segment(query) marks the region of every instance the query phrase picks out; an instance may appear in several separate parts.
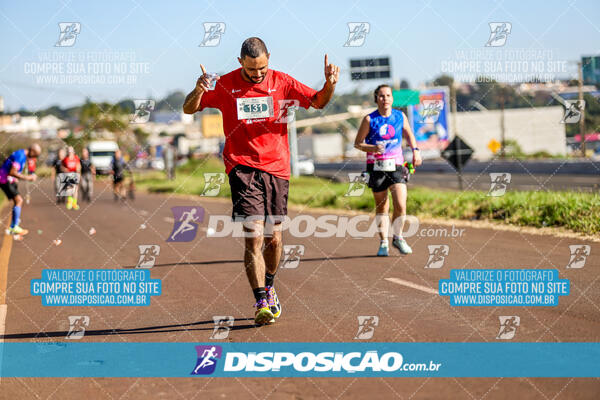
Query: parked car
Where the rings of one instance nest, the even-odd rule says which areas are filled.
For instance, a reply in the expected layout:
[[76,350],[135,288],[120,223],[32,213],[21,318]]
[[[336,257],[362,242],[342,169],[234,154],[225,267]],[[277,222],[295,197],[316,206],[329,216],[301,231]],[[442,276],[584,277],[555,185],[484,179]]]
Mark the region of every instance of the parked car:
[[311,159],[305,156],[299,156],[298,159],[298,170],[300,175],[313,175],[315,171],[314,161]]
[[93,141],[89,143],[88,148],[90,154],[90,158],[92,163],[95,167],[98,174],[109,174],[112,161],[115,153],[118,148],[118,144],[113,141]]

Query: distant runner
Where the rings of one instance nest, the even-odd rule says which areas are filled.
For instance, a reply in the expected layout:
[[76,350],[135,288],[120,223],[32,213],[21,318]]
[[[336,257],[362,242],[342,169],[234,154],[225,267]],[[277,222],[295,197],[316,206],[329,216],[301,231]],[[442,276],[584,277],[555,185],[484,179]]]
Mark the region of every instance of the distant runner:
[[91,201],[91,197],[93,194],[94,179],[96,174],[96,170],[94,166],[91,161],[88,149],[84,148],[82,152],[82,156],[80,160],[81,171],[81,175],[80,184],[81,188],[82,200],[89,202]]
[[116,150],[111,164],[111,173],[113,180],[113,187],[114,199],[115,201],[122,200],[126,200],[126,189],[124,185],[124,178],[125,171],[129,171],[129,167],[122,156],[121,150]]
[[54,188],[56,199],[57,204],[63,203],[65,198],[63,196],[59,196],[60,188],[61,185],[60,180],[60,174],[63,172],[62,161],[66,156],[66,151],[64,148],[60,148],[57,152],[57,155],[52,164],[53,169],[52,172],[52,179],[54,183]]
[[[35,173],[37,166],[37,158],[28,158],[27,161],[27,174],[30,175],[36,174]],[[31,186],[28,182],[26,185],[26,191],[25,202],[26,204],[30,204],[31,194],[30,196],[31,190]]]
[[74,188],[73,195],[67,197],[67,201],[66,208],[69,209],[79,210],[79,207],[77,203],[79,174],[81,170],[80,160],[78,156],[76,155],[73,147],[69,146],[67,150],[67,155],[62,161],[62,165],[64,173],[73,173],[78,175],[74,178],[71,178],[64,175],[61,184],[69,184],[75,187]]
[[409,171],[403,164],[404,160],[402,149],[403,134],[406,134],[407,139],[413,151],[413,162],[415,166],[421,165],[422,161],[414,135],[405,114],[401,111],[392,108],[393,100],[391,87],[387,85],[379,85],[374,92],[374,100],[379,108],[363,118],[355,140],[355,148],[367,153],[367,171],[369,175],[368,186],[372,189],[376,207],[376,217],[379,221],[380,245],[377,256],[388,256],[389,207],[388,190],[391,192],[393,201],[393,239],[392,244],[403,254],[411,254],[412,250],[402,236],[402,232],[406,213],[407,186]]
[[26,181],[34,181],[38,178],[35,174],[25,175],[24,170],[28,159],[37,159],[41,153],[41,147],[36,142],[27,149],[21,149],[14,152],[6,159],[0,168],[0,187],[9,200],[13,200],[12,217],[9,229],[9,234],[24,235],[29,232],[19,226],[21,213],[21,208],[23,204],[23,199],[19,192],[17,183],[19,179]]
[[[324,61],[325,84],[319,92],[299,82],[285,73],[268,69],[270,55],[264,42],[255,36],[243,41],[239,60],[241,67],[219,78],[207,73],[201,64],[203,74],[197,81],[194,90],[186,97],[183,108],[185,113],[192,114],[208,107],[219,109],[223,115],[223,124],[226,140],[223,152],[223,159],[231,188],[234,220],[244,222],[244,232],[251,232],[246,235],[244,259],[247,276],[256,300],[255,322],[260,325],[272,322],[281,315],[281,307],[273,285],[282,252],[281,222],[287,213],[287,203],[290,173],[290,156],[287,131],[287,109],[289,105],[319,108],[324,108],[333,95],[339,76],[339,67],[328,63],[327,54]],[[265,221],[269,221],[268,228],[274,232],[265,232]],[[217,85],[211,90],[213,84]]]

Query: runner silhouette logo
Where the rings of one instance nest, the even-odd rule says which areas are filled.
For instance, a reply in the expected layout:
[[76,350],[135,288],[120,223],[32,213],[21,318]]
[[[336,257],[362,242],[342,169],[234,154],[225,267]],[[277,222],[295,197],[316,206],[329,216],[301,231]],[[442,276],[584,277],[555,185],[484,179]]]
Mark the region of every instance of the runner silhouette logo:
[[219,45],[221,40],[221,36],[225,33],[225,28],[226,26],[224,22],[205,22],[203,24],[205,32],[204,37],[199,47],[214,47]]
[[60,32],[59,37],[56,43],[55,42],[55,47],[71,47],[75,44],[77,37],[81,31],[81,23],[77,22],[59,22],[59,28]]
[[195,239],[198,229],[199,223],[203,221],[204,214],[204,210],[202,207],[190,206],[177,206],[171,208],[174,220],[174,226],[166,242],[189,242]]
[[196,365],[191,375],[210,375],[215,371],[217,364],[218,359],[220,359],[222,355],[222,346],[212,346],[202,345],[200,346],[195,346],[196,351],[198,357]]
[[362,46],[365,42],[366,37],[370,30],[370,23],[366,22],[350,22],[346,25],[348,25],[349,33],[348,38],[345,43],[343,47],[358,47]]
[[504,195],[508,189],[511,181],[511,173],[490,173],[490,177],[491,183],[490,189],[487,194],[487,196],[494,197],[500,197]]
[[570,258],[566,268],[575,269],[583,268],[586,262],[587,258],[590,254],[591,250],[591,245],[569,245],[570,253]]
[[572,124],[579,123],[582,113],[585,108],[585,100],[566,100],[564,104],[565,108],[565,112],[563,117],[560,122],[564,124]]
[[485,45],[487,47],[501,47],[505,45],[508,37],[512,30],[512,24],[509,22],[490,22],[489,25],[490,31],[490,35],[488,40]]
[[445,261],[445,257],[449,254],[449,245],[428,245],[429,257],[427,262],[424,268],[435,269],[442,268]]
[[284,268],[293,269],[298,268],[301,258],[305,253],[305,249],[304,245],[283,245],[283,253],[284,257],[280,268]]
[[90,316],[69,316],[69,330],[65,338],[72,340],[78,340],[84,337],[85,332],[87,327],[89,327],[90,320]]
[[138,245],[140,255],[138,261],[136,268],[152,268],[155,264],[156,258],[160,253],[160,245]]
[[58,173],[59,187],[57,193],[57,197],[66,197],[75,195],[75,190],[79,183],[79,174],[75,172],[71,172],[67,173]]
[[503,340],[509,340],[514,338],[517,328],[520,324],[520,316],[499,316],[500,323],[500,327],[499,332],[496,339]]
[[201,196],[213,197],[217,196],[220,192],[221,186],[225,184],[226,179],[226,175],[223,173],[204,173],[204,179],[205,183],[204,188],[201,194]]
[[357,333],[354,339],[357,340],[368,340],[372,338],[375,330],[379,323],[379,316],[357,316],[359,324]]
[[364,172],[360,173],[348,173],[349,183],[350,183],[344,197],[359,197],[363,195],[368,183],[369,177],[368,172]]

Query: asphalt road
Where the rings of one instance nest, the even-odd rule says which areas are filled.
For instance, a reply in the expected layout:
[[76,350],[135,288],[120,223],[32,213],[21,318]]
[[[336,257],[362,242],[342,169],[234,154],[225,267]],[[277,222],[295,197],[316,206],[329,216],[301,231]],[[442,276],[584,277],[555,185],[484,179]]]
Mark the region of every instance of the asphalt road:
[[[285,244],[305,246],[298,267],[281,269],[275,282],[283,308],[282,316],[273,326],[253,327],[253,300],[242,265],[243,240],[239,238],[207,237],[207,220],[209,215],[230,215],[230,202],[222,200],[139,194],[134,201],[115,203],[108,187],[97,185],[93,204],[83,204],[79,211],[68,211],[54,204],[48,182],[41,183],[32,193],[32,203],[24,207],[22,225],[32,231],[21,241],[11,241],[11,236],[3,236],[3,253],[10,246],[6,284],[6,315],[4,341],[40,342],[64,341],[69,327],[68,316],[76,315],[91,317],[82,342],[209,342],[214,329],[213,315],[233,316],[236,321],[225,342],[357,342],[358,316],[378,316],[379,322],[370,341],[383,342],[497,342],[500,315],[518,315],[522,319],[513,341],[526,342],[598,342],[600,338],[600,308],[599,243],[574,239],[467,227],[460,237],[421,235],[408,239],[414,253],[406,257],[394,252],[387,258],[373,258],[379,244],[376,239],[294,237],[284,234]],[[174,399],[250,398],[255,399],[361,398],[440,399],[594,399],[600,392],[600,379],[564,378],[269,378],[257,379],[189,378],[1,378],[0,399],[50,398],[137,399],[159,398]],[[139,255],[138,245],[157,244],[162,248],[151,274],[162,281],[162,295],[152,298],[150,307],[42,307],[39,297],[30,296],[30,279],[40,278],[43,268],[116,268],[137,266]],[[439,279],[448,278],[450,268],[515,268],[559,268],[561,277],[571,280],[571,295],[562,297],[557,307],[451,307],[447,299],[422,289],[436,289]],[[197,205],[207,212],[196,239],[188,243],[165,242],[173,224],[172,206]],[[583,269],[565,269],[570,257],[569,244],[589,244],[592,250]],[[429,257],[428,245],[447,244],[450,250],[442,269],[424,268]],[[9,207],[2,211],[2,224],[7,225]],[[453,229],[444,225],[423,228]],[[291,216],[310,212],[293,210]]]
[[[489,190],[491,185],[491,178],[490,173],[510,173],[510,183],[507,190],[518,190],[527,191],[550,190],[555,191],[570,190],[599,193],[600,189],[600,162],[572,162],[562,161],[546,162],[524,161],[504,161],[496,160],[487,163],[483,162],[472,161],[467,164],[463,172],[463,189],[474,190]],[[458,176],[446,161],[425,160],[423,165],[411,177],[411,184],[444,189],[459,189]],[[365,170],[364,162],[351,160],[341,163],[315,163],[315,175],[337,181],[349,182],[348,173],[359,173]]]

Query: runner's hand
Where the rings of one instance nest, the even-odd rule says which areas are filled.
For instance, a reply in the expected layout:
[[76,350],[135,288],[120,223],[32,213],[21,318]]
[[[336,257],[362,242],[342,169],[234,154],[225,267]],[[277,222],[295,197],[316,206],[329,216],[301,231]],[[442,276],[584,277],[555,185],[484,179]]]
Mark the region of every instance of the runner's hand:
[[[200,64],[203,74],[202,76],[198,78],[196,85],[196,91],[203,93],[209,90],[209,87],[211,83],[211,80],[206,72],[205,67],[201,64]],[[218,80],[219,78],[220,77],[215,78]]]
[[419,166],[422,164],[422,160],[421,156],[420,151],[416,150],[418,151],[413,151],[413,162],[414,166]]
[[28,180],[34,182],[32,181],[36,181],[37,177],[37,176],[38,175],[32,174],[28,176]]
[[386,146],[385,145],[385,144],[380,143],[376,145],[377,147],[376,154],[384,154]]
[[337,83],[339,79],[339,67],[333,64],[329,64],[328,61],[328,56],[329,55],[325,54],[325,60],[324,58],[325,68],[324,66],[325,77],[326,81],[332,84],[333,85],[337,84]]

